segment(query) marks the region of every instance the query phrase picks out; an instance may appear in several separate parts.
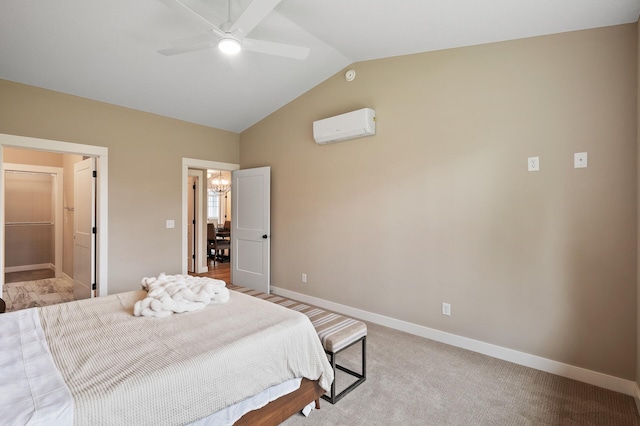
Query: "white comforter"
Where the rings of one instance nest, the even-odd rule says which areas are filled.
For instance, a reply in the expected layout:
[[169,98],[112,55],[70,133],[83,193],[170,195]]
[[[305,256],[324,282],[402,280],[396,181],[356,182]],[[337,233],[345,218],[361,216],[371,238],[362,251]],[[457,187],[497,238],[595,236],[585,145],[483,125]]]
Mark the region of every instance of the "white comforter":
[[39,308],[40,318],[53,359],[73,396],[75,424],[89,425],[166,425],[187,424],[258,393],[273,385],[299,376],[318,381],[324,389],[328,389],[333,379],[333,373],[315,330],[306,316],[298,312],[233,291],[228,303],[206,306],[203,310],[162,318],[133,317],[133,305],[146,296],[146,292],[138,291]]
[[73,425],[73,400],[70,392],[55,365],[49,351],[36,308],[1,314],[0,317],[0,425]]

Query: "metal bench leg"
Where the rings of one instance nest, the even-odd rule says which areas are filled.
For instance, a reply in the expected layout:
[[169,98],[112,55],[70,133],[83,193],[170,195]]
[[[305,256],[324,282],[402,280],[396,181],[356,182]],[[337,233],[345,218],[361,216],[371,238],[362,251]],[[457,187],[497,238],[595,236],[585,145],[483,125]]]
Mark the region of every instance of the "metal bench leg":
[[[332,404],[336,403],[354,389],[366,380],[366,336],[362,337],[339,351],[335,353],[331,352],[327,352],[330,358],[330,362],[334,372],[334,380],[331,386],[330,396],[322,395],[322,398],[328,401]],[[357,373],[336,363],[337,354],[359,342],[362,342],[362,360],[361,369],[362,373]],[[343,391],[336,395],[336,370],[338,369],[358,379],[346,388]]]

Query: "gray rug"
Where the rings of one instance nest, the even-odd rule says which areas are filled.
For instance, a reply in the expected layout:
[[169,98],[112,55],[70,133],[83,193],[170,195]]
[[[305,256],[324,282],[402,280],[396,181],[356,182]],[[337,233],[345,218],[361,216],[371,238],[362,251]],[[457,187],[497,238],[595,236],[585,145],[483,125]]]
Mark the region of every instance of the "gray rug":
[[7,312],[34,307],[50,305],[74,300],[72,283],[63,279],[50,278],[38,280],[8,283],[4,283],[3,287],[2,296],[7,305]]
[[[367,356],[367,381],[334,405],[321,399],[321,409],[313,411],[308,418],[297,415],[284,422],[286,426],[345,425],[596,425],[640,425],[640,420],[632,397],[447,345],[374,324],[368,323]],[[358,368],[359,348],[349,348],[343,357],[351,368]],[[338,387],[346,386],[345,376],[338,376]]]

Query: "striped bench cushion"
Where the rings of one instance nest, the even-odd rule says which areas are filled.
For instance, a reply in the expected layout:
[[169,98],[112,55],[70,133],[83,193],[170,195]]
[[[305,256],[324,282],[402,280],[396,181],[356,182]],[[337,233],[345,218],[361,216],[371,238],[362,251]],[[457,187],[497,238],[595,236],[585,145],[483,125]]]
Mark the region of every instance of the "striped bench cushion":
[[227,287],[232,290],[244,293],[303,313],[310,319],[317,332],[325,350],[329,352],[336,353],[355,341],[367,335],[367,328],[365,323],[328,311],[322,309],[273,294],[268,294],[228,283]]

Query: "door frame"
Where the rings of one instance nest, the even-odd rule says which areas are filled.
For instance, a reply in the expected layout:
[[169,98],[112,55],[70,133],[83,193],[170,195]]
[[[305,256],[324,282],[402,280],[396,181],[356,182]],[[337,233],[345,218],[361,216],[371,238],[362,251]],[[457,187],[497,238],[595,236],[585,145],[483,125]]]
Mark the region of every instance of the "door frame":
[[[96,220],[97,227],[96,246],[96,284],[98,296],[106,296],[108,292],[108,147],[81,144],[0,133],[0,206],[4,206],[4,181],[3,148],[8,147],[28,149],[67,154],[74,154],[95,157],[97,169]],[[3,248],[5,243],[4,226],[5,221],[4,209],[0,207],[0,243]],[[0,255],[0,292],[4,283],[4,255]]]
[[[54,252],[55,278],[63,278],[63,270],[62,266],[63,260],[62,256],[63,250],[63,223],[62,219],[63,215],[63,178],[63,168],[57,167],[33,165],[9,163],[3,163],[2,170],[4,180],[4,171],[13,171],[38,173],[55,175],[54,192],[54,204],[53,208],[54,212],[53,218],[54,226]],[[4,181],[2,181],[3,189],[4,194]],[[2,205],[5,205],[3,201]]]
[[[188,201],[188,192],[187,192],[189,169],[196,169],[203,170],[212,169],[228,171],[238,170],[240,168],[239,164],[189,158],[182,157],[182,178],[181,182],[182,194],[182,218],[181,222],[182,236],[182,274],[186,275],[188,272],[187,258],[188,254],[188,234],[187,223],[185,219],[188,215],[187,205]],[[204,207],[203,197],[205,185],[202,183],[200,191],[196,194],[198,209],[196,221],[199,221],[199,225],[196,230],[196,239],[197,243],[196,252],[196,267],[197,273],[204,273],[208,272],[206,249],[206,221],[204,218]],[[200,181],[204,183],[204,175]]]
[[[187,199],[188,201],[188,195],[190,191],[194,191],[192,186],[188,185],[188,178],[190,177],[194,178],[193,183],[195,186],[193,214],[195,221],[195,225],[193,229],[194,234],[193,237],[194,242],[193,253],[194,256],[193,261],[193,273],[202,273],[201,268],[198,263],[197,253],[200,251],[198,249],[201,245],[202,241],[200,241],[201,236],[198,230],[203,219],[202,204],[202,190],[201,185],[203,174],[203,170],[188,169],[187,186]],[[187,201],[187,213],[184,217],[191,221],[192,217],[187,217],[188,215],[189,202]],[[188,254],[189,242],[187,237],[187,256]],[[187,272],[189,269],[189,260],[187,260]],[[187,222],[187,235],[188,233],[188,228],[189,224]]]

